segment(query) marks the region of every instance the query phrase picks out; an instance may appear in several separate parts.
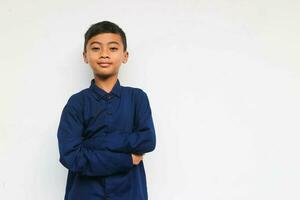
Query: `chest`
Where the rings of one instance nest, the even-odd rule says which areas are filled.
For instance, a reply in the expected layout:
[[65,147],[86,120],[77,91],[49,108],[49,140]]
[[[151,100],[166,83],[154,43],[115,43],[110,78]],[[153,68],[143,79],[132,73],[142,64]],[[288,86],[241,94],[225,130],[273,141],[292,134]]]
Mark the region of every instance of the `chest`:
[[115,96],[111,96],[106,98],[102,98],[98,100],[91,98],[85,100],[84,107],[84,114],[83,112],[84,124],[85,130],[82,137],[90,137],[107,132],[122,131],[129,132],[133,131],[134,127],[135,115],[136,104],[134,98],[130,95],[123,95],[119,97]]

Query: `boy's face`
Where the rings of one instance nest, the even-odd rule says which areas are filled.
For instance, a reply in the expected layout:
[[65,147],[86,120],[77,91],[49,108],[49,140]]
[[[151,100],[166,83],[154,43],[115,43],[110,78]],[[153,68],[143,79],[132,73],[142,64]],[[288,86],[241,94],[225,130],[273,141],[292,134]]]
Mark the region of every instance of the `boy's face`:
[[113,76],[117,76],[120,67],[122,63],[126,63],[128,59],[128,52],[124,50],[122,40],[120,35],[113,33],[102,33],[92,37],[87,43],[85,52],[83,52],[84,61],[91,66],[92,69],[95,76],[102,78],[107,78]]

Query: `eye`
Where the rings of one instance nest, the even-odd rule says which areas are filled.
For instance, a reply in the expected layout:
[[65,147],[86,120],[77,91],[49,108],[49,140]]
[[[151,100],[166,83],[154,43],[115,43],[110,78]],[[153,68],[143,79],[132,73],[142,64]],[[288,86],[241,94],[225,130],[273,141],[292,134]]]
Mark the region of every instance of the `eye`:
[[114,51],[118,50],[119,49],[115,47],[111,47],[113,48],[109,48]]
[[92,47],[91,49],[95,51],[100,49],[97,47]]

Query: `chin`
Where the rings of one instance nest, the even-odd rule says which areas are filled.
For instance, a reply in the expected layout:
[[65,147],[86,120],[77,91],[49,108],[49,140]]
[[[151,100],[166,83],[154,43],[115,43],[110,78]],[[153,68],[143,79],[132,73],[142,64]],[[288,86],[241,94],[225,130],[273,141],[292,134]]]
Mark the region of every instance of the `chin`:
[[98,73],[94,74],[94,75],[101,79],[106,79],[111,77],[115,75],[113,74],[106,74],[100,73],[102,74],[99,73]]

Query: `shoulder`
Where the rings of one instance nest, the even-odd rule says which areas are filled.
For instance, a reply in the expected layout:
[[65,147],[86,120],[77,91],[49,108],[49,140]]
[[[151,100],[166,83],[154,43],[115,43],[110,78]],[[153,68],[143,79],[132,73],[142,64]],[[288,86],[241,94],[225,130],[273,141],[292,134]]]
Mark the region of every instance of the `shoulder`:
[[64,106],[75,110],[79,110],[83,107],[84,101],[84,96],[87,94],[88,90],[89,89],[84,89],[82,90],[72,94],[68,99],[66,105]]
[[134,99],[138,101],[147,99],[148,97],[146,91],[141,88],[129,86],[123,86],[123,91],[124,89],[125,93],[130,94],[134,97]]
[[150,110],[151,113],[150,102],[147,93],[144,89],[136,87],[127,87],[127,90],[131,90],[132,93],[131,93],[133,97],[133,101],[137,110],[141,110],[145,111],[146,110]]

